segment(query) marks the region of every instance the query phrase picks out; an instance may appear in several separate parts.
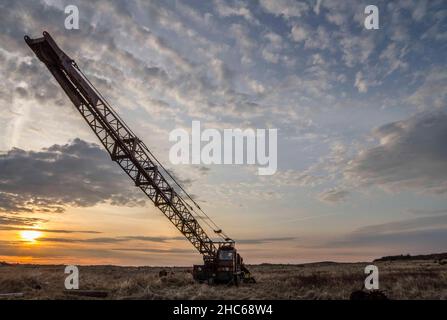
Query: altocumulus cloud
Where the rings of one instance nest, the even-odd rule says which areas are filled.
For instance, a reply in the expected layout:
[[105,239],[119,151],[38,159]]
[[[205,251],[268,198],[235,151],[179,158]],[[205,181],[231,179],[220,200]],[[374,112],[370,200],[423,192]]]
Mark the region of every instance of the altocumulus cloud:
[[405,120],[391,123],[375,129],[373,135],[380,140],[379,145],[362,152],[353,160],[349,164],[345,173],[348,178],[363,185],[378,185],[388,190],[395,191],[405,189],[411,189],[425,193],[442,194],[447,193],[447,149],[445,145],[447,138],[447,114],[444,109],[438,111],[426,112],[415,115]]
[[0,156],[0,211],[12,213],[40,211],[41,212],[63,212],[67,206],[87,207],[106,202],[116,205],[129,206],[141,206],[145,203],[141,195],[128,184],[124,183],[125,177],[114,164],[109,161],[107,153],[95,144],[88,143],[79,139],[76,139],[66,145],[56,145],[37,151],[27,151],[15,148]]

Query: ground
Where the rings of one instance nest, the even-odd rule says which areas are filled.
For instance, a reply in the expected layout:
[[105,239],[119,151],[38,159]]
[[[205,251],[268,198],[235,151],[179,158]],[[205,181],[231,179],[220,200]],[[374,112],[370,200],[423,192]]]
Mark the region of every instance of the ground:
[[[79,266],[80,290],[98,290],[107,292],[107,299],[349,299],[352,292],[363,288],[365,276],[364,269],[369,263],[321,263],[297,265],[272,265],[266,264],[248,267],[258,282],[255,284],[243,284],[239,287],[222,285],[212,286],[193,282],[190,268],[180,268],[97,266]],[[387,261],[374,263],[379,269],[379,288],[391,299],[447,299],[447,265],[444,261],[430,260],[431,261]],[[0,299],[93,299],[89,297],[68,295],[64,290],[65,267],[61,265],[20,265],[0,264]],[[166,269],[169,275],[160,277],[159,272]],[[6,293],[24,293],[18,296],[2,295]]]

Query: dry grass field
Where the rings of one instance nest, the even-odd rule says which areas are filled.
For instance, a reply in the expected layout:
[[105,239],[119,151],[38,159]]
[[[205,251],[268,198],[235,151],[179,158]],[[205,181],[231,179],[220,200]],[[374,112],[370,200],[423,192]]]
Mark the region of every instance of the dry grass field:
[[[107,299],[349,299],[351,292],[362,288],[365,276],[362,271],[368,263],[350,263],[346,264],[330,263],[316,263],[300,265],[257,265],[249,267],[257,280],[257,284],[244,284],[239,287],[222,285],[211,286],[194,282],[188,268],[165,268],[170,274],[160,278],[159,273],[163,268],[149,267],[85,266],[79,267],[80,275],[80,290],[107,290]],[[431,260],[422,261],[397,261],[375,262],[380,272],[380,287],[390,299],[447,299],[447,264]],[[0,264],[0,299],[93,299],[89,297],[68,295],[64,290],[64,266],[24,265],[14,265]],[[23,296],[1,296],[6,293],[23,293]]]

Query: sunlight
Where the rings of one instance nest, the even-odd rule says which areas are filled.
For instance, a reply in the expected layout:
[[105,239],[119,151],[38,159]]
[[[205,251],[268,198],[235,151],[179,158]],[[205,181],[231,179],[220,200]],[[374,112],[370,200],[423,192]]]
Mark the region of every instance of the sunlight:
[[20,236],[22,239],[23,240],[30,243],[35,243],[37,239],[41,237],[42,236],[42,232],[33,230],[28,230],[24,231],[20,231]]

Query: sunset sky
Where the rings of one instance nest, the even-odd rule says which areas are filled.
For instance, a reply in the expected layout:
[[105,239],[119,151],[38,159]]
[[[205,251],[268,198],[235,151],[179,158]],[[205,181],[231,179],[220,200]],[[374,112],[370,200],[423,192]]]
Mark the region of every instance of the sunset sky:
[[[201,257],[108,156],[97,139],[46,68],[24,42],[23,36],[40,37],[45,29],[72,58],[137,135],[176,176],[209,215],[237,242],[237,246],[247,263],[297,263],[315,261],[364,261],[391,254],[417,254],[447,251],[447,3],[443,0],[360,1],[356,0],[152,1],[58,1],[54,0],[28,1],[0,0],[0,261],[40,263],[144,265],[188,265],[201,262]],[[278,171],[272,176],[259,176],[254,165],[172,165],[169,160],[169,133],[176,128],[190,129],[192,120],[200,120],[203,128],[278,128]],[[366,30],[364,8],[370,3],[379,7],[380,30]],[[70,4],[79,6],[80,30],[66,30],[64,7]]]

